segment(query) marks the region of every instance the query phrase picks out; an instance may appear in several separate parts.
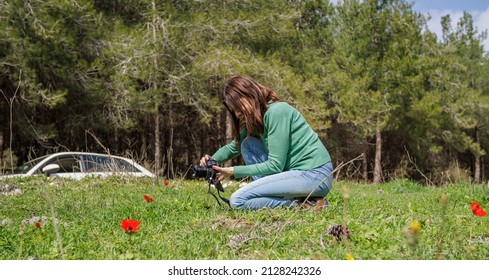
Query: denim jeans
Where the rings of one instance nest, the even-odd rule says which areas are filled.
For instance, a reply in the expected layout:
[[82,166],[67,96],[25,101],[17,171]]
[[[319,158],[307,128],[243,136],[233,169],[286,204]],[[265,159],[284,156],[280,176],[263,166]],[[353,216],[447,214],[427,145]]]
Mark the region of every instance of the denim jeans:
[[[333,166],[331,162],[310,170],[291,170],[266,176],[252,176],[253,181],[247,185],[239,189],[231,196],[230,201],[231,207],[237,209],[252,209],[283,207],[287,207],[297,200],[308,196],[315,197],[325,197],[329,192],[332,186],[333,177]],[[254,137],[248,137],[241,143],[241,153],[246,164],[249,165],[262,162],[267,160],[268,156],[261,141]]]

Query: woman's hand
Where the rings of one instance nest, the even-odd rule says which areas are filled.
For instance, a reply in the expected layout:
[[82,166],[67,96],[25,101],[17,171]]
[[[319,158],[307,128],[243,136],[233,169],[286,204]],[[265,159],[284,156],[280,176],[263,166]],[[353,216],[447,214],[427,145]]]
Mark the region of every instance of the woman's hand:
[[234,175],[234,167],[225,167],[213,166],[212,168],[218,172],[217,174],[218,178],[217,176],[218,181],[222,182],[224,180]]
[[206,162],[210,159],[211,159],[210,155],[206,154],[201,158],[201,159],[199,163],[200,166],[205,167],[206,167]]

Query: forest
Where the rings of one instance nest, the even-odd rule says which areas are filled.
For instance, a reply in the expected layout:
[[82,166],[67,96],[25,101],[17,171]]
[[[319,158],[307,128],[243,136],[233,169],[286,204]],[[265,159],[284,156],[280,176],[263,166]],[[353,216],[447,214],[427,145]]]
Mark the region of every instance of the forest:
[[250,76],[273,89],[303,114],[328,148],[337,169],[335,178],[377,183],[404,178],[432,185],[463,182],[482,183],[489,180],[489,71],[488,54],[481,43],[487,38],[487,30],[476,30],[471,14],[465,13],[454,25],[449,15],[442,17],[443,34],[441,38],[427,28],[427,17],[414,11],[410,0],[348,0],[331,2],[327,0],[33,0],[0,0],[0,174],[32,158],[60,151],[78,151],[101,152],[130,157],[147,166],[160,177],[178,178],[187,176],[189,169],[204,154],[210,154],[230,140],[230,118],[220,100],[223,82],[232,75],[239,74]]

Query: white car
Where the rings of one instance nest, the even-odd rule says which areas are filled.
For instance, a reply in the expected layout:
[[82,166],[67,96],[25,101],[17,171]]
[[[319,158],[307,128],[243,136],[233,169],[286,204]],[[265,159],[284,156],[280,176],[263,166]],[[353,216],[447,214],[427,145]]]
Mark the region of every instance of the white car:
[[1,179],[16,177],[24,177],[39,174],[43,174],[49,177],[58,177],[80,179],[89,176],[97,176],[104,177],[116,175],[119,176],[152,177],[156,177],[155,175],[134,161],[123,157],[103,154],[80,152],[61,152],[40,157],[30,161],[20,166],[11,174],[0,176]]

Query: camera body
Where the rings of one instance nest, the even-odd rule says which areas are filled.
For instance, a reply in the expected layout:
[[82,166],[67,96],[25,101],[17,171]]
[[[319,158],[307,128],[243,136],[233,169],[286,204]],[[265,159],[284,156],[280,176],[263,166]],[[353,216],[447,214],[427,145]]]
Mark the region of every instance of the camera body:
[[216,180],[217,171],[212,168],[213,166],[217,166],[218,162],[212,159],[210,159],[206,161],[206,165],[205,167],[198,165],[194,165],[193,170],[194,168],[194,174],[193,172],[192,178],[196,179],[197,178],[205,178],[211,180],[211,184],[212,183]]
[[206,178],[208,182],[209,187],[207,192],[212,195],[216,200],[219,205],[222,205],[219,201],[217,196],[211,191],[211,184],[217,189],[217,193],[220,199],[226,203],[231,207],[229,200],[221,196],[220,192],[224,192],[224,189],[220,181],[217,180],[217,176],[218,172],[211,167],[218,166],[218,162],[213,159],[206,160],[206,166],[194,165],[193,168],[194,172],[192,176],[193,179],[202,178]]

